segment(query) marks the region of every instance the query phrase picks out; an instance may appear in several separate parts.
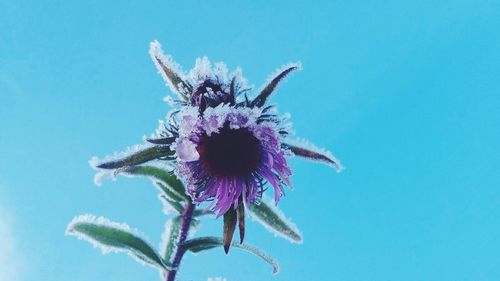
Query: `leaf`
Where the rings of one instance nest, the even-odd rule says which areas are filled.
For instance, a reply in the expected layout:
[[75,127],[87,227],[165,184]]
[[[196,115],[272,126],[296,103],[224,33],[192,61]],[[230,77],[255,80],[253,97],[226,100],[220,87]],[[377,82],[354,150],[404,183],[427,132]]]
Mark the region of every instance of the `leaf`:
[[235,229],[237,218],[236,209],[235,211],[232,207],[224,214],[223,221],[224,219],[223,228],[223,234],[224,250],[226,254],[228,253],[232,240]]
[[168,220],[165,226],[165,230],[163,236],[162,244],[163,258],[167,261],[169,265],[171,265],[177,244],[177,242],[179,235],[181,219],[180,215]]
[[237,210],[237,217],[238,225],[239,229],[240,243],[243,243],[245,234],[245,205],[241,199],[240,198],[239,204]]
[[183,183],[171,172],[165,169],[160,168],[152,166],[134,166],[121,170],[120,172],[132,175],[141,175],[150,177],[160,182],[159,187],[168,196],[172,197],[173,200],[179,201],[183,201],[188,200]]
[[[224,245],[223,239],[215,237],[201,237],[185,241],[181,245],[184,250],[188,250],[194,253],[197,253],[206,250],[212,249]],[[273,270],[273,274],[277,274],[279,270],[279,266],[277,262],[261,250],[253,246],[247,244],[243,244],[236,242],[232,242],[231,245],[233,247],[242,249],[247,251],[258,256],[272,266]]]
[[[164,194],[160,194],[159,197],[163,203],[164,205],[164,212],[167,214],[171,213],[170,212],[170,207],[174,209],[178,214],[182,214],[184,210],[184,208],[181,203],[172,199],[172,198]],[[156,183],[159,184],[161,183]]]
[[258,204],[248,204],[247,207],[250,212],[249,212],[252,216],[254,218],[269,230],[277,235],[282,237],[292,242],[297,243],[302,243],[303,239],[299,231],[295,225],[285,217],[283,213],[277,208],[273,206],[273,203],[269,203],[268,200],[263,200]]
[[119,159],[106,162],[96,165],[97,168],[106,169],[116,169],[125,167],[130,166],[138,165],[146,162],[160,158],[174,155],[175,151],[171,150],[169,146],[154,146],[135,152],[132,154]]
[[280,82],[290,73],[295,70],[301,69],[299,63],[294,64],[289,64],[284,66],[273,75],[270,77],[272,77],[266,85],[261,91],[255,99],[251,102],[251,106],[262,107],[265,103],[267,99],[273,92]]
[[183,75],[179,65],[173,60],[171,56],[164,54],[160,44],[157,40],[150,43],[150,54],[152,59],[158,70],[164,79],[168,84],[172,91],[176,92],[181,99],[187,100],[187,96],[193,89],[193,88],[186,79],[183,79]]
[[146,139],[146,141],[154,144],[165,145],[170,145],[175,141],[176,137],[163,137],[161,138],[150,138]]
[[[167,221],[163,235],[161,244],[160,249],[162,249],[163,257],[169,266],[171,266],[174,258],[174,254],[176,249],[179,238],[181,224],[182,218],[181,216],[177,216]],[[192,234],[199,225],[200,221],[196,219],[191,220],[190,234]]]
[[[313,147],[310,149],[294,145],[288,144],[283,144],[283,146],[289,149],[294,155],[312,160],[323,162],[335,168],[338,172],[342,170],[342,167],[339,161],[332,155],[327,151],[320,151],[320,149]],[[307,145],[312,146],[311,143]]]
[[75,218],[68,226],[66,232],[67,235],[73,235],[90,242],[95,246],[98,247],[105,253],[113,251],[116,252],[125,252],[139,261],[143,262],[164,270],[169,270],[160,256],[149,244],[127,225],[112,222],[105,218],[101,217],[97,218],[91,215],[83,215]]

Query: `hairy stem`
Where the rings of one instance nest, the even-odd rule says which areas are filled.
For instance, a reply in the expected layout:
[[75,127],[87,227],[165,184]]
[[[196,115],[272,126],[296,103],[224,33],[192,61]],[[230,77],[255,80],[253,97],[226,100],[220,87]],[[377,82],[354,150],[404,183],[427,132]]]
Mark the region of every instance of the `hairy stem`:
[[[179,245],[186,240],[190,227],[193,217],[193,213],[195,206],[190,199],[186,203],[182,217],[182,218],[177,245]],[[173,269],[167,272],[166,281],[175,281],[175,277],[177,273],[179,266],[185,251],[182,247],[177,246],[172,264]]]

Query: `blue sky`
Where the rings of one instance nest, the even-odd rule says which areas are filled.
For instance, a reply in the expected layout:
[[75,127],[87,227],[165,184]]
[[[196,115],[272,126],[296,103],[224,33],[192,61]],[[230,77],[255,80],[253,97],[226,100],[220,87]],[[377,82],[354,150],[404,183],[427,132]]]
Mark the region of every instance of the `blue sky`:
[[[231,70],[240,65],[245,76],[258,88],[270,72],[290,61],[302,61],[303,70],[293,75],[272,98],[282,112],[291,112],[296,134],[332,151],[347,168],[339,175],[328,167],[293,159],[294,187],[279,205],[304,233],[304,244],[294,245],[273,236],[255,222],[248,225],[247,241],[264,249],[281,263],[281,273],[272,277],[270,268],[249,254],[233,251],[226,257],[221,250],[186,256],[179,280],[205,280],[209,277],[224,276],[230,281],[271,280],[381,280],[500,280],[500,181],[497,170],[500,159],[500,4],[496,1],[283,1],[128,1],[47,1],[1,0],[0,11],[0,281],[58,280],[158,280],[158,272],[136,264],[127,255],[111,254],[104,256],[86,243],[63,235],[67,223],[77,214],[90,213],[123,222],[141,230],[157,246],[165,219],[155,191],[146,179],[121,179],[96,188],[88,161],[92,156],[103,156],[141,142],[142,136],[151,133],[169,108],[161,99],[169,93],[147,54],[149,41],[157,38],[185,69],[192,68],[195,58],[207,54],[212,61],[225,61]],[[219,234],[221,220],[204,224],[199,234]]]

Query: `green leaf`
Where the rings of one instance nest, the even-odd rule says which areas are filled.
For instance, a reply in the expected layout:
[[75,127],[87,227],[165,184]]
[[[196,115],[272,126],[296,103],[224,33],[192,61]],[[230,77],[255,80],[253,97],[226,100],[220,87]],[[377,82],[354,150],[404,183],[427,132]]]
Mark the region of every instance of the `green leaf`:
[[287,239],[292,242],[298,243],[302,243],[302,237],[299,231],[295,225],[291,221],[287,219],[282,212],[271,203],[265,202],[269,200],[263,200],[258,204],[248,204],[248,209],[250,214],[259,222],[269,230],[277,235]]
[[163,235],[163,239],[162,243],[163,245],[162,249],[163,253],[163,258],[167,261],[169,265],[171,265],[177,244],[178,239],[180,230],[181,216],[177,216],[169,220],[168,220],[165,226],[165,230]]
[[[164,204],[164,209],[168,209],[166,210],[169,211],[168,207],[166,206],[171,206],[178,214],[182,214],[184,210],[184,208],[182,204],[177,201],[173,200],[169,197],[163,194],[160,194],[159,197]],[[170,213],[171,212],[166,212],[166,213]]]
[[[197,253],[202,251],[211,249],[225,245],[224,244],[223,239],[215,237],[201,237],[185,241],[181,245],[184,250],[188,250],[194,253]],[[253,246],[247,244],[243,244],[236,242],[232,242],[232,247],[239,248],[247,251],[258,256],[272,266],[273,270],[273,274],[277,274],[279,270],[279,266],[277,262],[261,250]]]
[[[171,266],[173,261],[174,255],[177,245],[179,238],[182,216],[177,216],[167,221],[163,235],[162,246],[163,257],[169,266]],[[200,225],[200,221],[196,219],[192,219],[191,224],[190,233],[194,232],[194,230]]]
[[138,165],[146,162],[160,158],[169,156],[173,156],[175,152],[171,150],[169,146],[164,146],[160,145],[158,146],[154,146],[143,149],[126,156],[120,159],[113,160],[102,163],[96,165],[97,168],[106,169],[117,169],[125,167],[130,166]]
[[119,171],[126,174],[135,175],[140,175],[147,176],[153,179],[157,182],[162,183],[159,186],[167,196],[174,200],[179,201],[188,200],[183,183],[171,172],[167,170],[158,167],[150,166],[131,166]]
[[68,226],[66,232],[67,235],[73,235],[90,242],[95,246],[98,247],[105,253],[113,251],[116,252],[125,252],[139,261],[143,262],[164,270],[168,270],[168,268],[159,254],[149,244],[127,225],[112,222],[103,217],[97,218],[91,215],[82,215],[74,219]]

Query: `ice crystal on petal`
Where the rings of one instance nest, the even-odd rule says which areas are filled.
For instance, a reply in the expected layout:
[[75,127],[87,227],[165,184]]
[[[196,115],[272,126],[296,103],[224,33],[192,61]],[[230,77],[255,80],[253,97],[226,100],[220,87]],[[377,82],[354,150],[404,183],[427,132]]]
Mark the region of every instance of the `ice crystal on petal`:
[[197,125],[199,112],[197,107],[184,107],[182,111],[179,114],[180,123],[179,132],[180,135],[187,135],[191,133],[197,129]]
[[176,144],[176,151],[178,156],[180,160],[187,162],[195,161],[199,159],[199,155],[196,149],[196,145],[191,141],[187,139],[180,139]]

